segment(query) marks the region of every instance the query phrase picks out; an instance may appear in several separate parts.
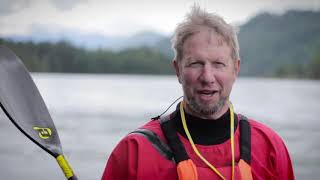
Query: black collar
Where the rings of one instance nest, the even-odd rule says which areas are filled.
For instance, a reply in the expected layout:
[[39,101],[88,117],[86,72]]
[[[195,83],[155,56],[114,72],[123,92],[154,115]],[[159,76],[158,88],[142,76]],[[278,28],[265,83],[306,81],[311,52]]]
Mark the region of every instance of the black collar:
[[[186,113],[185,114],[187,125],[192,138],[195,144],[207,145],[211,145],[220,144],[226,141],[230,138],[230,110],[229,110],[224,114],[220,117],[221,118],[215,120],[203,119],[196,117]],[[175,128],[180,134],[186,138],[188,138],[187,137],[183,128],[180,114],[179,105],[179,103],[177,107],[177,108],[172,117],[174,122]],[[235,130],[236,130],[238,123],[238,119],[236,114],[234,115],[235,119]]]

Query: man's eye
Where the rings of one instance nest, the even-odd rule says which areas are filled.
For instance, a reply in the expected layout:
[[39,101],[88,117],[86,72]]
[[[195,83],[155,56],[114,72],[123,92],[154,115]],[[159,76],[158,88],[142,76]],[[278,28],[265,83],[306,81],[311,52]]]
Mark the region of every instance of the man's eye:
[[225,67],[226,65],[224,63],[220,62],[215,62],[214,65],[214,67],[219,68]]
[[202,65],[202,63],[198,61],[194,61],[196,62],[192,62],[188,65],[193,66],[198,66]]

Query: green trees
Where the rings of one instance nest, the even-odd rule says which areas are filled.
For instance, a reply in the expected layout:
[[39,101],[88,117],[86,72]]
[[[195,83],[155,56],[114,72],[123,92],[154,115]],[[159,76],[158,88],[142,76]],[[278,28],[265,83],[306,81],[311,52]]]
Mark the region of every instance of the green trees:
[[173,72],[169,58],[163,54],[152,49],[145,47],[124,50],[119,52],[115,52],[108,50],[104,50],[100,49],[92,51],[79,48],[73,46],[67,42],[62,41],[54,44],[48,43],[42,43],[36,44],[31,42],[21,43],[17,43],[1,39],[0,38],[0,43],[5,45],[12,49],[24,62],[29,70],[35,72],[60,72],[83,73],[118,73],[151,74],[172,74]]
[[277,15],[266,13],[259,14],[240,27],[239,37],[240,53],[242,61],[241,70],[241,75],[250,76],[260,76],[275,77],[273,76],[301,78],[308,77],[306,73],[314,52],[320,49],[320,25],[319,21],[320,17],[320,12],[304,11],[289,11],[282,15]]
[[[320,11],[289,11],[282,15],[277,15],[266,13],[259,14],[251,19],[246,23],[240,26],[239,37],[241,64],[241,70],[240,75],[247,76],[273,77],[296,78],[315,78],[320,79],[319,75],[320,39]],[[37,44],[30,42],[19,43],[6,40],[0,38],[0,44],[4,44],[12,48],[24,61],[29,70],[37,72],[64,72],[87,73],[124,73],[173,74],[173,70],[170,62],[173,57],[173,52],[170,47],[170,39],[167,37],[150,47],[142,47],[123,50],[118,52],[109,50],[101,49],[91,51],[75,47],[66,42],[50,43],[41,43]]]
[[308,75],[309,73],[308,77],[315,79],[320,79],[320,49],[319,49],[311,62],[308,66]]
[[320,54],[319,49],[317,52],[316,50],[312,59],[306,64],[290,64],[282,65],[277,71],[275,76],[277,77],[296,78],[303,78],[320,79]]

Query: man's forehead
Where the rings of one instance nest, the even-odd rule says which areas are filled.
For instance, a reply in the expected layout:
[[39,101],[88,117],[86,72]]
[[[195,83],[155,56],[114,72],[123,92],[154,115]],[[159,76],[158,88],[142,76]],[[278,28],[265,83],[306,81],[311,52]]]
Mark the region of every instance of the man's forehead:
[[216,32],[213,28],[205,27],[200,27],[186,39],[184,43],[184,47],[191,45],[192,46],[199,44],[204,42],[209,45],[221,46],[226,43],[226,42],[223,36]]

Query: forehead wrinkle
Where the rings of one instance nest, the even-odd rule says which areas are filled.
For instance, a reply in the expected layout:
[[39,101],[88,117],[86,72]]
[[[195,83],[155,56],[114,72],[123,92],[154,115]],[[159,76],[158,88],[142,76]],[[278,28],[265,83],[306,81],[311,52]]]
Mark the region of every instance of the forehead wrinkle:
[[[205,34],[205,39],[203,39],[208,45],[221,46],[225,43],[226,43],[226,41],[223,36],[218,33],[217,32],[216,30],[208,27],[205,27],[201,26],[203,27],[198,27],[198,29],[187,35],[184,40],[183,46],[185,45],[186,41],[187,41],[195,36],[196,36],[201,33]],[[182,49],[184,49],[183,47]]]
[[[190,53],[194,48],[194,47],[198,46],[200,42],[194,42],[194,39],[198,39],[201,38],[201,41],[205,43],[201,44],[202,48],[202,50],[206,51],[210,51],[210,48],[215,47],[220,47],[225,46],[225,45],[229,47],[226,41],[223,36],[218,33],[214,29],[206,27],[202,27],[195,31],[187,38],[185,40],[182,50],[182,58],[184,58],[184,56]],[[202,34],[200,37],[196,37],[194,36],[199,36],[200,32]],[[191,41],[192,43],[189,42]]]
[[210,44],[217,46],[222,46],[225,42],[224,38],[218,33],[213,29],[212,28],[208,28],[208,32],[206,37],[207,39],[207,43]]

